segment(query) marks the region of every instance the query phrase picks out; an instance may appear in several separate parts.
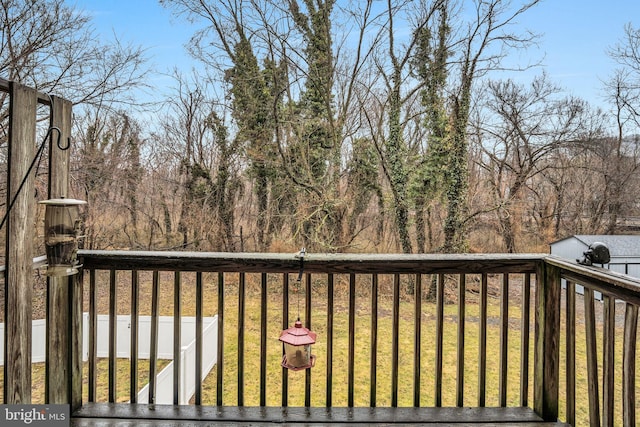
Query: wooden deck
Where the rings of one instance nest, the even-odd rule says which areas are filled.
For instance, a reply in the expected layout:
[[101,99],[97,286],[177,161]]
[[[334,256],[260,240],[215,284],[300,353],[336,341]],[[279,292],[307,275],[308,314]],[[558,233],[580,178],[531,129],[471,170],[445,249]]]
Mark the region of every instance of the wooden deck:
[[74,413],[71,426],[78,427],[176,426],[202,426],[215,424],[230,425],[271,425],[275,424],[334,425],[360,424],[365,425],[410,425],[455,426],[467,425],[482,426],[566,426],[567,424],[556,422],[544,422],[532,409],[519,407],[497,408],[434,408],[373,408],[359,407],[355,408],[339,407],[324,408],[316,407],[233,407],[154,405],[140,404],[127,405],[104,403],[86,404]]

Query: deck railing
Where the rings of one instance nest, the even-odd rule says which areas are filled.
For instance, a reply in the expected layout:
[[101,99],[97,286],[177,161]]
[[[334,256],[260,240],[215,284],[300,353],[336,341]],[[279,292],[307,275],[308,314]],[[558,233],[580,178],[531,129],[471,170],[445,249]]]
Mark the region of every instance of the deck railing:
[[[126,308],[117,305],[117,293],[123,286],[120,280],[126,276],[132,319],[139,317],[139,290],[143,271],[150,271],[151,315],[157,325],[161,277],[170,274],[173,288],[172,307],[165,307],[172,313],[177,337],[183,307],[193,305],[196,317],[196,366],[201,366],[201,329],[204,303],[209,299],[215,300],[218,319],[218,361],[215,372],[214,405],[243,406],[247,400],[263,405],[291,405],[290,374],[282,367],[278,386],[274,391],[273,366],[282,352],[277,336],[279,329],[288,328],[298,313],[308,328],[322,329],[315,352],[322,350],[318,365],[304,373],[303,401],[293,403],[302,406],[477,406],[528,406],[533,385],[529,351],[532,341],[531,294],[536,283],[535,276],[544,259],[542,255],[334,255],[312,254],[306,256],[301,270],[300,260],[293,255],[273,254],[247,254],[84,251],[81,255],[85,273],[89,277],[90,349],[95,349],[95,325],[98,289],[108,289],[108,312],[112,319]],[[116,401],[115,327],[111,327],[107,401]],[[259,331],[258,372],[247,372],[245,366],[255,361],[245,355],[247,330]],[[95,350],[90,350],[88,400],[96,400],[97,379]],[[152,326],[149,401],[153,403],[156,368],[153,348],[160,338]],[[259,316],[249,316],[246,312],[249,282],[258,289],[251,296],[259,299]],[[129,399],[135,403],[137,355],[131,351]],[[540,375],[538,394],[552,396],[558,382]],[[542,400],[539,412],[553,419],[557,405]],[[225,337],[231,331],[238,333],[233,356],[224,345]],[[540,328],[540,343],[551,341],[558,328]],[[197,371],[194,404],[202,403],[202,382]],[[248,396],[247,382],[260,384],[255,390],[258,396]],[[136,322],[132,320],[131,348],[136,349]],[[185,293],[184,288],[192,288],[193,299],[186,301],[179,296]],[[203,297],[203,283],[209,279],[212,294]],[[558,359],[540,346],[542,360]],[[227,388],[237,389],[234,402],[225,393]],[[101,270],[105,270],[103,285],[97,279]],[[346,319],[336,319],[344,308],[347,312]],[[472,349],[464,340],[474,335]],[[321,323],[315,306],[322,307]],[[175,360],[179,358],[179,345],[176,341]],[[387,384],[379,384],[382,370]],[[278,313],[279,319],[274,323],[272,312]],[[227,325],[227,318],[232,318],[236,325]],[[294,312],[298,306],[303,306],[303,313]],[[274,298],[281,299],[273,311]],[[471,351],[477,363],[469,361]],[[181,382],[174,376],[174,387]],[[363,370],[362,358],[368,360]],[[185,280],[190,271],[194,277]],[[363,383],[369,386],[364,394]],[[281,399],[274,403],[274,394]],[[174,389],[176,405],[178,391]]]
[[[576,403],[587,403],[588,413],[585,417],[591,426],[636,425],[637,380],[636,375],[638,306],[640,302],[640,283],[638,279],[599,268],[588,268],[554,257],[546,257],[545,262],[550,277],[557,281],[561,278],[566,288],[564,312],[564,352],[560,355],[564,360],[564,371],[565,393],[564,397],[566,421],[573,425],[580,424],[577,420]],[[582,378],[582,393],[576,392],[578,378]],[[618,339],[622,339],[622,344],[615,346]],[[581,304],[576,298],[583,299]]]
[[[173,403],[178,405],[181,370],[180,329],[183,316],[195,315],[196,366],[193,404],[222,406],[421,407],[531,407],[545,420],[561,419],[573,425],[636,425],[636,338],[640,280],[595,267],[588,267],[547,255],[480,254],[476,255],[345,255],[307,254],[303,264],[292,254],[81,251],[83,271],[77,278],[84,284],[85,308],[89,313],[89,359],[82,375],[88,381],[83,398],[78,375],[82,367],[71,367],[69,402],[136,402],[141,383],[149,382],[148,402],[155,402],[159,364],[156,344],[171,337],[159,335],[158,318],[167,314],[173,318]],[[278,332],[290,326],[297,315],[319,335],[313,351],[318,360],[314,368],[294,374],[279,366],[282,350]],[[202,382],[203,317],[218,315],[217,363],[211,374]],[[143,314],[151,315],[149,372],[142,375],[138,354],[139,318]],[[118,314],[131,314],[130,355],[118,359],[115,321]],[[97,314],[109,314],[108,360],[97,360]],[[75,323],[67,329],[76,343],[80,330]],[[72,363],[79,364],[82,357],[71,357]]]

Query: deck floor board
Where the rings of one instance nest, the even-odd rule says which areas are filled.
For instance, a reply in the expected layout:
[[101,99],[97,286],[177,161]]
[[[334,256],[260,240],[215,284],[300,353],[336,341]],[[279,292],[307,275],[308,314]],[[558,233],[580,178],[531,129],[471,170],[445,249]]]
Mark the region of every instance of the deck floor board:
[[545,422],[530,408],[414,408],[354,408],[334,407],[330,408],[272,407],[234,407],[127,404],[97,404],[86,404],[74,413],[71,425],[75,427],[123,427],[134,426],[153,427],[162,426],[173,427],[200,426],[221,424],[232,425],[329,425],[415,425],[448,426],[472,425],[481,426],[503,426],[507,425],[528,426],[564,426],[564,423]]

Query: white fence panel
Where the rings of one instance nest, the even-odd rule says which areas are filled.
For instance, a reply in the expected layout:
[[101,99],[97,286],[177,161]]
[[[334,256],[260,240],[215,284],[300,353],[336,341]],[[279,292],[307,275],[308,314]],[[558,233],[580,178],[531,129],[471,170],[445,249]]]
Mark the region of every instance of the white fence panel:
[[[184,318],[182,322],[183,344],[188,338],[192,338],[189,342],[181,348],[181,361],[182,359],[180,378],[181,382],[179,388],[179,404],[188,404],[190,399],[195,394],[195,356],[196,352],[195,331],[195,322],[191,322],[191,327],[187,328],[189,332],[185,331],[185,321]],[[202,377],[203,381],[217,362],[217,316],[209,319],[209,322],[203,320],[203,342]],[[170,362],[158,375],[156,381],[156,404],[173,404],[173,376],[174,362]],[[138,394],[138,403],[148,403],[148,383]]]
[[[187,404],[195,390],[195,317],[181,317],[181,361],[180,404]],[[203,381],[217,362],[217,316],[203,318],[203,342],[202,379]],[[158,320],[158,359],[173,359],[173,316],[160,316]],[[156,387],[156,404],[173,403],[173,361],[157,374]],[[40,319],[32,322],[32,363],[46,362],[46,320]],[[130,315],[119,315],[116,320],[117,330],[116,354],[118,358],[130,358],[130,342],[131,330]],[[151,316],[139,316],[138,359],[148,359],[150,355]],[[97,358],[108,358],[109,315],[99,315],[97,321]],[[89,315],[84,312],[83,319],[83,359],[87,362],[89,337],[88,325]],[[139,403],[148,403],[148,384],[139,391]],[[0,339],[0,367],[4,362],[4,340]],[[0,336],[4,336],[4,324],[0,322]]]

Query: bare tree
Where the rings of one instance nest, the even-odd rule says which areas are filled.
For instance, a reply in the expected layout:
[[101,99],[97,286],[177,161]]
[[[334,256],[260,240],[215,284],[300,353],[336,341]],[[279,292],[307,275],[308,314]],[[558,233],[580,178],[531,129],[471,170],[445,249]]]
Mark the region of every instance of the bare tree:
[[[142,212],[138,200],[138,187],[144,175],[141,158],[144,141],[140,124],[125,112],[105,114],[102,109],[86,109],[84,115],[76,114],[75,149],[73,161],[73,185],[91,207],[87,212],[85,246],[93,249],[125,244],[130,247],[140,247],[139,218]],[[129,241],[124,242],[116,236],[123,232]]]
[[605,92],[610,103],[613,126],[612,137],[596,141],[597,150],[592,151],[601,158],[600,173],[605,189],[597,209],[599,216],[603,215],[607,218],[604,232],[611,235],[617,231],[620,217],[633,206],[635,197],[629,197],[629,184],[635,180],[640,169],[640,143],[638,139],[640,132],[640,30],[635,28],[630,23],[624,27],[624,38],[607,52],[620,65],[605,83]]
[[0,75],[7,79],[17,81],[36,88],[43,92],[54,93],[80,104],[106,105],[116,103],[120,105],[137,103],[128,95],[131,89],[143,86],[146,73],[144,51],[138,47],[122,44],[117,39],[109,43],[101,43],[91,28],[91,18],[66,4],[63,0],[24,1],[20,0],[0,0]]
[[[356,181],[348,178],[351,168],[346,169],[345,153],[353,153],[350,144],[358,126],[353,119],[355,94],[360,75],[371,50],[364,43],[367,26],[371,25],[373,1],[352,4],[357,10],[339,8],[337,15],[335,1],[230,1],[214,2],[187,0],[166,0],[161,3],[169,6],[178,14],[204,24],[203,28],[194,33],[190,49],[194,56],[206,63],[229,88],[232,115],[237,130],[230,137],[241,140],[241,145],[248,147],[249,175],[252,179],[257,209],[256,233],[258,247],[264,247],[270,242],[264,233],[273,236],[285,225],[291,226],[291,239],[311,248],[315,246],[324,250],[343,250],[353,241],[352,226],[365,211],[359,207],[355,210],[349,201],[362,190],[354,185]],[[354,33],[345,34],[343,39],[335,41],[336,28],[347,25],[356,28],[357,40],[348,37]]]
[[[103,43],[92,30],[90,17],[70,6],[63,0],[26,1],[20,0],[0,0],[0,77],[36,88],[41,92],[58,95],[71,100],[77,117],[90,113],[99,107],[105,115],[108,108],[114,113],[113,121],[118,121],[124,117],[122,109],[136,104],[136,100],[131,97],[132,89],[144,86],[143,79],[147,72],[143,50],[138,47],[122,44],[117,40]],[[6,92],[0,92],[0,150],[6,150],[8,102]],[[49,115],[43,108],[41,117],[44,124]],[[86,107],[92,107],[85,112],[80,111]]]
[[[554,154],[563,148],[574,145],[586,132],[583,118],[586,106],[583,100],[561,97],[561,90],[550,82],[543,74],[533,80],[528,87],[516,84],[512,81],[490,81],[485,90],[479,95],[485,112],[473,126],[473,140],[482,154],[476,159],[485,172],[493,199],[492,204],[484,208],[495,213],[505,249],[510,253],[517,252],[516,236],[521,235],[518,229],[519,224],[527,223],[531,213],[528,200],[534,179],[554,165],[550,160]],[[543,198],[549,195],[539,194]]]
[[511,27],[520,16],[539,3],[539,0],[531,0],[515,6],[513,1],[497,0],[479,0],[474,2],[475,6],[473,17],[466,28],[458,36],[452,59],[453,69],[450,73],[454,82],[451,90],[450,121],[450,130],[446,139],[448,158],[444,174],[445,192],[447,204],[447,214],[444,226],[444,252],[464,251],[466,247],[465,225],[468,219],[467,196],[468,185],[467,176],[468,167],[467,156],[468,152],[467,131],[474,84],[489,71],[502,68],[501,64],[510,49],[526,48],[535,40],[535,35],[527,32],[520,34],[511,31]]

